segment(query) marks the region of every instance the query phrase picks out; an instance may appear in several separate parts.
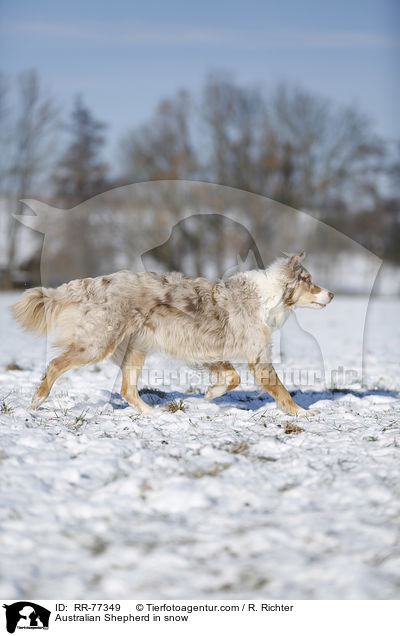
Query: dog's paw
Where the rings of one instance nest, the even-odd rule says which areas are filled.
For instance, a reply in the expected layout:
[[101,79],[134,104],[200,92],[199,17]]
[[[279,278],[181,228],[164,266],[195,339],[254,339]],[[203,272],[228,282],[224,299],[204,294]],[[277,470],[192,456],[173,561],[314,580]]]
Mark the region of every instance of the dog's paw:
[[36,411],[42,403],[44,400],[43,398],[35,397],[32,400],[29,408],[32,410]]
[[210,401],[216,398],[222,396],[225,392],[226,394],[226,387],[216,386],[210,386],[206,391],[204,396],[205,400]]
[[146,414],[153,413],[156,407],[152,407],[146,403],[144,401],[140,406],[136,406],[137,410],[142,414]]
[[310,417],[318,415],[320,412],[317,410],[305,409],[301,408],[297,411],[296,416],[297,417]]
[[133,407],[136,411],[137,413],[142,414],[148,414],[153,412],[154,408],[142,400],[134,401],[130,402],[128,401],[129,405]]

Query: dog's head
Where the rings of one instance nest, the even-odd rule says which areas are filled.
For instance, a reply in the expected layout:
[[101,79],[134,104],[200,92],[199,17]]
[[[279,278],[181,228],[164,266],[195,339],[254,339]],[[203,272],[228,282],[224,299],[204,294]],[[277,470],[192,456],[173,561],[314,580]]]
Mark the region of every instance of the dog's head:
[[305,256],[304,249],[299,253],[289,257],[285,264],[286,285],[283,299],[285,304],[290,307],[309,307],[321,309],[327,305],[333,298],[334,294],[326,289],[320,287],[314,283],[310,274],[301,263]]

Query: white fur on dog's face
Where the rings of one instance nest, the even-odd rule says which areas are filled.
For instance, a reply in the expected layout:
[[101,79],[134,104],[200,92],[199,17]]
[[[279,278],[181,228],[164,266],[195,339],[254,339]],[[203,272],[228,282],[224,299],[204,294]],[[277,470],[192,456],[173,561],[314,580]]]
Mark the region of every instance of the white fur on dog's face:
[[[305,255],[304,250],[301,253],[290,256],[288,260],[278,262],[278,267],[280,270],[280,278],[285,284],[283,295],[283,302],[286,307],[292,309],[296,307],[302,307],[323,308],[333,299],[333,293],[315,284],[309,272],[302,266],[301,262]],[[272,270],[273,266],[267,272]]]
[[256,285],[260,297],[261,319],[271,330],[280,329],[294,308],[299,307],[323,308],[333,299],[333,293],[314,284],[310,273],[302,266],[301,261],[304,257],[304,252],[289,257],[275,261],[267,270],[255,270],[240,274]]
[[310,290],[302,291],[298,299],[295,303],[295,306],[304,307],[310,307],[320,309],[326,306],[333,299],[333,294],[326,289],[320,288],[313,284]]
[[326,306],[333,298],[333,293],[326,289],[320,287],[313,282],[310,274],[304,267],[300,266],[300,270],[297,275],[297,280],[291,296],[291,302],[294,307],[308,307],[320,309]]

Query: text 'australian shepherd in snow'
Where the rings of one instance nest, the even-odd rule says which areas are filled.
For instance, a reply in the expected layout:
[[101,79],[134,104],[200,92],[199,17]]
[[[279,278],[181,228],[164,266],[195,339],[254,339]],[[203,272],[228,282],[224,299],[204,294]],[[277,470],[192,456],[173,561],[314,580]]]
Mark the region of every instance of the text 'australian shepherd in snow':
[[141,412],[153,410],[139,397],[137,381],[148,350],[154,350],[204,365],[211,370],[214,384],[208,388],[205,397],[210,400],[236,387],[241,379],[231,363],[246,361],[258,384],[275,398],[278,407],[291,416],[313,414],[297,405],[280,381],[270,361],[271,332],[281,327],[295,307],[324,307],[333,299],[333,293],[314,284],[310,274],[302,265],[304,252],[278,260],[265,270],[255,270],[236,274],[226,280],[210,281],[204,278],[187,278],[179,273],[158,274],[121,271],[110,275],[71,281],[55,289],[38,287],[27,291],[13,307],[14,316],[25,327],[43,334],[55,328],[59,334],[55,344],[65,351],[51,361],[32,401],[31,408],[36,409],[44,401],[57,378],[71,368],[97,362],[109,356],[122,368],[121,395]]

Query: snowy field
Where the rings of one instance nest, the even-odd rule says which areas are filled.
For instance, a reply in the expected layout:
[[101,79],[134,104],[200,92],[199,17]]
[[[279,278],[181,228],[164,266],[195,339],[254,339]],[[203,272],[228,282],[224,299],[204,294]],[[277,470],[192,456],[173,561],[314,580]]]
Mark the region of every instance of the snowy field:
[[[331,379],[291,388],[299,404],[320,410],[316,417],[295,420],[277,411],[270,398],[245,385],[211,403],[205,402],[192,370],[186,370],[178,383],[179,363],[153,355],[145,366],[143,399],[160,405],[153,415],[138,415],[118,394],[116,369],[110,362],[69,372],[57,382],[51,396],[36,413],[28,411],[30,399],[44,368],[47,344],[14,326],[7,308],[19,294],[4,294],[0,297],[2,346],[0,361],[1,581],[1,598],[148,598],[391,599],[400,598],[400,401],[399,396],[400,300],[376,299],[369,310],[364,342],[365,379],[354,373],[339,381]],[[323,356],[348,369],[358,369],[363,343],[363,315],[366,299],[337,298],[325,311],[307,312],[307,332],[314,324]],[[277,367],[303,364],[318,368],[319,350],[303,330],[304,338],[296,337],[294,321],[283,328]],[[160,408],[171,402],[179,409],[174,412]]]

